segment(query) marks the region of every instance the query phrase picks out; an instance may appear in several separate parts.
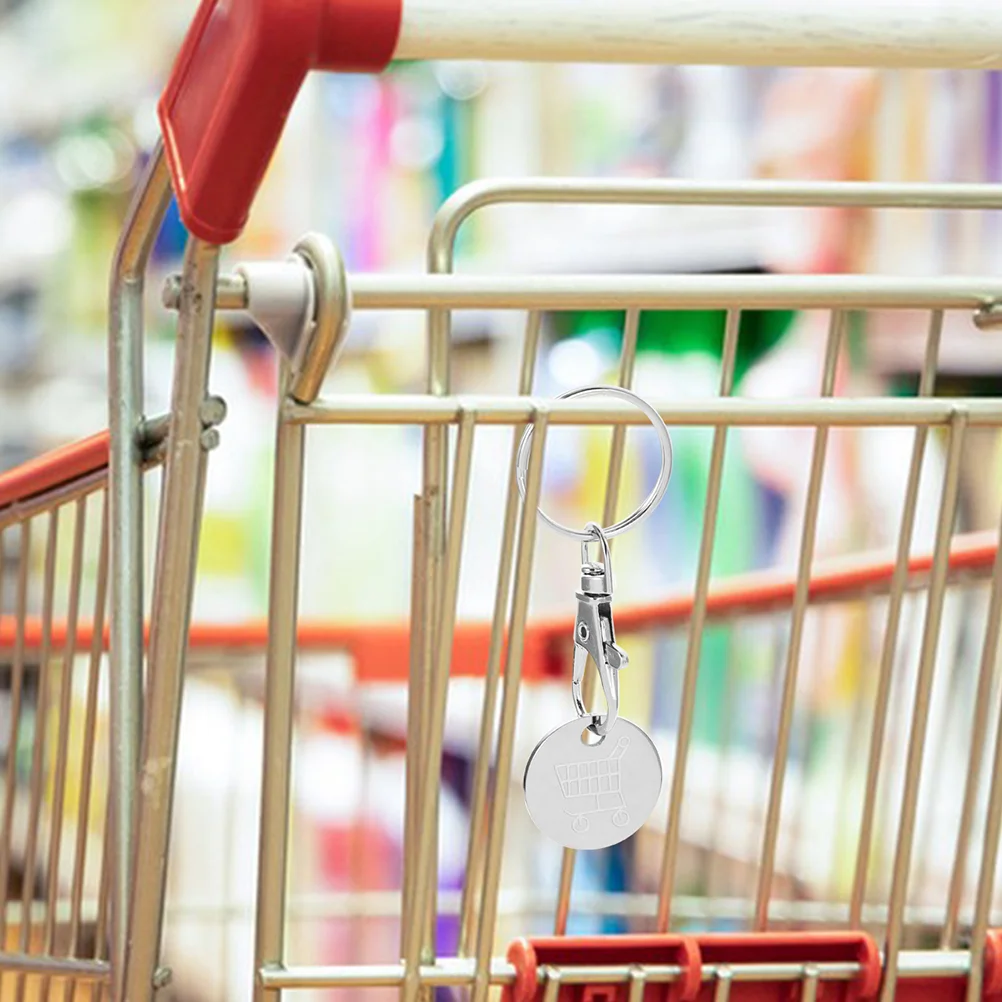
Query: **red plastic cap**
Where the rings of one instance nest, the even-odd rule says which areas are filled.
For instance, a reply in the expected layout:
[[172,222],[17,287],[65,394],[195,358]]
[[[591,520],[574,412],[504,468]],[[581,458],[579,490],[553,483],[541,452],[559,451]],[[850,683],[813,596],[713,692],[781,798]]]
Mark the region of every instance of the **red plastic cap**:
[[289,111],[306,75],[312,69],[373,72],[383,69],[392,57],[399,31],[402,0],[203,0],[176,61],[158,108],[166,153],[182,220],[192,234],[211,243],[226,244],[237,237],[246,223],[254,197],[279,140]]

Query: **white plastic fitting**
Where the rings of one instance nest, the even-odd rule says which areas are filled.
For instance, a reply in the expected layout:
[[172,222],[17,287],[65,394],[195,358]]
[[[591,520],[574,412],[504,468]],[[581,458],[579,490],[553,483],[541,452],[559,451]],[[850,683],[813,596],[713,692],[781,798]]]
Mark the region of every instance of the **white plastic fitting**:
[[246,312],[268,337],[276,348],[297,368],[300,360],[298,356],[308,344],[316,312],[314,281],[309,266],[299,254],[294,254],[282,262],[255,262],[239,265],[235,270],[245,281],[247,293]]

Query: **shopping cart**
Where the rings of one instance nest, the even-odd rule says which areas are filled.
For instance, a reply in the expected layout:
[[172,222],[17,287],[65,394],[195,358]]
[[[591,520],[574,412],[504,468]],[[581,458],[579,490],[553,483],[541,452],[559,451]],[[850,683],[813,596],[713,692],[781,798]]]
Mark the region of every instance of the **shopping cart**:
[[[1002,805],[1002,730],[993,709],[1002,589],[998,543],[954,534],[964,447],[973,430],[1002,428],[1002,401],[934,396],[944,322],[958,316],[989,329],[998,320],[1002,281],[994,277],[893,278],[861,275],[454,275],[456,233],[482,207],[507,203],[779,206],[999,210],[1002,194],[994,185],[730,184],[545,179],[476,184],[453,195],[438,214],[429,241],[429,275],[346,275],[333,246],[316,236],[302,240],[289,260],[219,272],[219,247],[238,236],[295,95],[309,69],[379,70],[392,58],[502,58],[1002,68],[1002,19],[992,10],[960,2],[935,13],[892,5],[790,5],[701,4],[698,14],[639,0],[610,10],[599,2],[471,5],[429,0],[303,3],[204,0],[160,106],[164,138],[139,186],[118,249],[111,290],[111,436],[42,464],[44,483],[23,471],[8,475],[0,502],[6,538],[20,538],[13,615],[3,622],[11,652],[11,749],[29,701],[34,711],[25,827],[18,822],[17,756],[8,751],[0,864],[6,894],[14,860],[26,877],[0,964],[19,1002],[29,981],[45,997],[54,979],[110,985],[113,998],[143,1002],[171,976],[160,960],[180,712],[206,464],[226,408],[208,393],[212,323],[217,310],[249,310],[284,359],[276,438],[270,607],[267,631],[253,991],[261,1001],[295,989],[397,990],[409,1002],[440,988],[465,988],[479,1002],[497,985],[517,999],[700,997],[776,998],[798,988],[800,996],[990,998],[1002,991],[1002,939],[991,929]],[[546,677],[565,672],[565,625],[528,622],[544,453],[549,429],[567,425],[613,427],[604,522],[616,512],[627,429],[641,418],[616,403],[547,401],[531,395],[542,324],[549,313],[589,308],[624,311],[619,384],[631,385],[641,313],[661,309],[727,311],[717,399],[653,401],[669,426],[710,430],[704,519],[692,594],[616,614],[620,634],[684,625],[686,637],[667,797],[648,893],[590,902],[600,914],[620,913],[653,936],[518,939],[501,960],[502,941],[530,930],[499,926],[521,687],[535,664]],[[296,680],[298,598],[306,427],[392,424],[423,428],[422,483],[413,505],[412,603],[409,627],[379,636],[378,649],[408,681],[404,873],[398,899],[400,949],[379,963],[297,964],[288,961],[290,814]],[[699,821],[689,767],[704,633],[718,617],[781,613],[762,794],[748,787],[751,900],[721,898],[719,872],[694,893],[680,894],[685,831]],[[791,799],[801,820],[813,803],[791,765],[804,663],[818,604],[861,599],[880,633],[869,723],[850,746],[867,748],[848,896],[817,908],[802,888],[817,885],[788,829]],[[712,589],[710,573],[728,442],[743,428],[806,428],[812,442],[795,576],[755,578]],[[913,428],[895,553],[818,569],[814,552],[829,441],[839,429]],[[444,729],[451,677],[481,664],[484,685],[456,950],[439,950],[438,826]],[[830,317],[817,397],[769,402],[732,396],[742,311],[767,308],[823,311]],[[427,394],[322,397],[322,383],[350,332],[351,311],[420,311],[427,320]],[[474,441],[490,425],[513,429],[493,621],[483,630],[456,621]],[[920,310],[928,327],[917,398],[838,397],[835,380],[850,313]],[[963,757],[925,756],[948,592],[990,578]],[[171,413],[146,420],[141,383],[145,268],[173,189],[191,235],[182,273],[166,283],[164,303],[179,312]],[[80,811],[111,810],[97,837],[106,865],[93,882],[95,944],[83,944],[88,814],[64,811],[73,719],[71,654],[89,651],[80,775],[93,775],[105,586],[110,590],[107,751],[109,796],[80,792]],[[522,362],[513,393],[459,397],[450,394],[451,313],[467,308],[525,313]],[[935,765],[937,788],[960,791],[951,863],[934,914],[912,878],[921,829],[920,791]],[[946,440],[931,552],[911,555],[923,467],[935,435]],[[108,508],[93,564],[95,614],[88,630],[78,623],[88,499],[106,490]],[[144,468],[163,462],[148,635],[144,637]],[[882,808],[880,786],[892,704],[910,706],[897,802]],[[577,854],[564,852],[554,896],[524,910],[567,932]],[[56,631],[55,586],[62,511],[75,506],[65,628]],[[897,671],[917,588],[925,594],[911,687]],[[878,901],[872,886],[881,811],[897,818]],[[335,629],[326,641],[371,665],[373,637]],[[512,483],[518,437],[533,425],[524,505]],[[40,611],[32,607],[36,519],[47,523]],[[741,765],[726,755],[709,813],[735,799],[725,779]],[[723,916],[747,930],[720,937],[693,930]],[[48,743],[45,723],[58,702],[57,744]],[[729,844],[710,854],[733,864],[741,855]],[[60,864],[67,845],[77,851],[69,870]]]
[[571,824],[574,831],[583,832],[589,829],[589,816],[611,811],[611,822],[619,828],[629,824],[629,816],[621,790],[620,762],[629,745],[629,738],[621,737],[607,759],[596,762],[569,763],[555,767],[563,796],[569,802],[564,809],[573,819]]

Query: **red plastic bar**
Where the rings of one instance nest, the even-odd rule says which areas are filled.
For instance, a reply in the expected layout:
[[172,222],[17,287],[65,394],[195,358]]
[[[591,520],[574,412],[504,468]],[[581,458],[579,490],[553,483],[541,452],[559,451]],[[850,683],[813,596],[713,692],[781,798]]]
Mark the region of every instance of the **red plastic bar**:
[[290,110],[308,71],[315,69],[357,72],[379,72],[389,63],[396,45],[402,13],[402,0],[202,0],[173,68],[158,108],[165,149],[182,220],[192,234],[210,243],[225,244],[236,238],[244,227],[254,198],[279,139]]
[[[344,651],[352,658],[356,679],[369,682],[402,680],[406,677],[410,637],[407,622],[355,624],[305,621],[298,624],[298,647],[305,651]],[[764,586],[761,575],[747,575],[712,588],[708,598],[708,616],[713,621],[740,614],[756,614],[784,608],[791,604],[795,583],[792,578],[771,576],[774,583]],[[522,676],[527,680],[561,677],[566,673],[572,621],[564,618],[531,623],[526,630]],[[893,562],[858,559],[838,571],[817,574],[811,579],[810,596],[813,602],[851,599],[866,591],[878,592],[891,581]],[[192,624],[189,637],[190,647],[211,652],[263,652],[267,639],[267,622],[259,620],[244,623]],[[645,606],[623,608],[616,613],[620,634],[683,625],[691,614],[693,596],[685,594]],[[469,622],[457,624],[451,669],[454,676],[476,677],[482,675],[489,647],[489,623]],[[993,569],[998,540],[991,532],[956,536],[949,558],[951,574],[985,575]],[[42,637],[40,618],[29,618],[24,625],[27,649],[37,649]],[[10,616],[0,618],[0,650],[14,643],[16,623]],[[914,580],[926,574],[932,561],[930,555],[919,555],[909,562],[909,577]],[[91,625],[83,621],[77,629],[77,644],[80,651],[90,648]],[[65,641],[65,622],[52,624],[53,643],[60,645]],[[51,476],[51,470],[44,481],[45,488],[73,478]]]
[[80,441],[46,453],[37,458],[22,464],[0,475],[0,509],[25,501],[108,467],[109,433],[104,431]]
[[[708,595],[707,614],[709,618],[724,618],[744,613],[762,613],[792,606],[796,585],[794,576],[773,571],[738,575],[715,586]],[[865,553],[835,560],[811,576],[808,594],[809,602],[816,603],[851,599],[866,593],[878,593],[889,585],[894,572],[894,559]],[[616,612],[616,628],[621,632],[660,626],[682,625],[687,622],[692,610],[692,596],[686,593],[654,603],[626,607]],[[999,539],[993,530],[954,535],[950,551],[949,568],[951,576],[989,574],[992,568]],[[910,558],[908,564],[908,581],[913,585],[928,575],[933,563],[932,553],[924,553]]]
[[[352,660],[355,678],[361,682],[383,682],[405,680],[409,661],[409,631],[406,623],[340,624],[308,621],[299,623],[297,631],[298,650],[306,652],[345,652]],[[192,624],[189,633],[190,649],[209,653],[251,655],[265,652],[268,634],[267,623],[263,620],[242,623]],[[457,625],[453,651],[453,676],[482,676],[488,653],[489,627],[481,623],[466,623]],[[527,632],[524,651],[524,674],[536,679],[553,676],[553,666],[547,647],[550,641],[549,635],[537,630]],[[40,650],[43,637],[41,617],[33,616],[26,619],[23,628],[23,642],[28,652]],[[17,639],[17,622],[13,616],[0,617],[0,651],[11,650]],[[80,621],[75,636],[76,650],[89,650],[94,635],[92,621]],[[56,649],[65,646],[68,626],[63,619],[51,623],[51,643]],[[102,639],[104,650],[108,648],[108,630],[105,626]]]

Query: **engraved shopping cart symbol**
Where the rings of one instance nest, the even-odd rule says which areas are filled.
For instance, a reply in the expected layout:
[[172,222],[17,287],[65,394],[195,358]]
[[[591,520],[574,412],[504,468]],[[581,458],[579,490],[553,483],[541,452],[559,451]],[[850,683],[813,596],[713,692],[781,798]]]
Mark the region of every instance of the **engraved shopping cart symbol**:
[[630,743],[630,738],[622,736],[608,758],[560,765],[555,766],[563,797],[574,809],[564,811],[572,818],[571,827],[576,833],[583,833],[590,828],[589,816],[612,811],[612,823],[619,828],[629,824],[630,818],[621,787],[621,761]]

